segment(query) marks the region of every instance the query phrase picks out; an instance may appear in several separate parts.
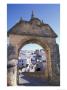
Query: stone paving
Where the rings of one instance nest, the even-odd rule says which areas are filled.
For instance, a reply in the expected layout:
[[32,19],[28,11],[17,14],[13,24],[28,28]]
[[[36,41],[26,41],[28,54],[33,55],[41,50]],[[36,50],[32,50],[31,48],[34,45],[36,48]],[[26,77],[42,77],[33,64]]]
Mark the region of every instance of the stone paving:
[[48,81],[40,78],[30,77],[26,75],[21,74],[20,76],[19,74],[19,85],[28,86],[47,86],[48,85]]

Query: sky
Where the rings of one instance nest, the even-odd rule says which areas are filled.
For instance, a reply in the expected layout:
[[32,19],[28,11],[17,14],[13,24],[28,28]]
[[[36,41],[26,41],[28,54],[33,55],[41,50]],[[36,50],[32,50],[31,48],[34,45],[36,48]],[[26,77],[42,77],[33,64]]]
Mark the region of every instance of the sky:
[[[39,45],[34,43],[29,43],[31,44],[27,44],[23,46],[22,50],[29,50],[27,51],[32,50],[33,50],[33,51],[42,49],[44,48]],[[29,49],[29,47],[30,47],[30,48]],[[34,47],[34,48],[33,49],[33,47]]]
[[33,10],[34,14],[35,17],[41,19],[39,20],[43,20],[43,22],[49,24],[58,36],[58,38],[56,40],[59,45],[60,41],[60,5],[58,4],[8,4],[7,7],[7,30],[8,30],[19,21],[22,16],[23,21],[24,20],[25,20],[29,21],[31,17],[32,12]]

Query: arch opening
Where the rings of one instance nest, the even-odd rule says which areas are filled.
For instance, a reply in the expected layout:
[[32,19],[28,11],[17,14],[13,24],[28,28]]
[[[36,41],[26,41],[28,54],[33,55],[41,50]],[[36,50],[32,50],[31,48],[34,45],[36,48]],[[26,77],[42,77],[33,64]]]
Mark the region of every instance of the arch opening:
[[44,72],[46,68],[47,64],[47,57],[46,50],[40,45],[36,43],[28,43],[24,45],[24,47],[23,45],[19,51],[18,62],[19,72]]

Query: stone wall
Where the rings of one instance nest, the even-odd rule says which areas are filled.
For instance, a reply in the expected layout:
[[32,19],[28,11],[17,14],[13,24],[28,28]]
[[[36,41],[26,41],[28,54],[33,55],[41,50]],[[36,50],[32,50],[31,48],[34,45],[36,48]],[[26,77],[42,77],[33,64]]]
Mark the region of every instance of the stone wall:
[[52,82],[57,84],[60,85],[60,61],[59,48],[57,44],[53,44],[52,46],[51,44],[51,57],[52,69]]

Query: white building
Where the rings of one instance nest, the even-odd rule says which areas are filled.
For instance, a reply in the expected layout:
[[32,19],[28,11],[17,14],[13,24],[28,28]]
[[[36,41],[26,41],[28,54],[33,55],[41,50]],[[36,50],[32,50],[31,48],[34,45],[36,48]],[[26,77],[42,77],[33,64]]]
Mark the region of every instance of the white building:
[[[22,72],[35,72],[35,68],[37,63],[38,64],[39,63],[40,64],[41,61],[41,67],[43,67],[44,68],[45,67],[44,65],[45,65],[43,61],[46,61],[46,54],[45,51],[42,49],[41,50],[37,50],[37,52],[36,51],[32,51],[32,50],[31,51],[28,51],[28,50],[21,50],[19,54],[19,62],[20,62],[20,65],[23,65],[24,66],[24,68],[22,68]],[[40,57],[39,59],[37,59],[37,54],[39,54]],[[42,68],[41,69],[42,70]],[[39,65],[40,66],[40,65]],[[43,65],[43,66],[42,66]]]

